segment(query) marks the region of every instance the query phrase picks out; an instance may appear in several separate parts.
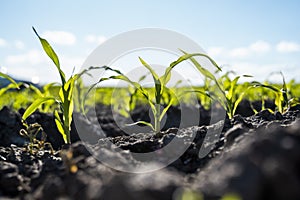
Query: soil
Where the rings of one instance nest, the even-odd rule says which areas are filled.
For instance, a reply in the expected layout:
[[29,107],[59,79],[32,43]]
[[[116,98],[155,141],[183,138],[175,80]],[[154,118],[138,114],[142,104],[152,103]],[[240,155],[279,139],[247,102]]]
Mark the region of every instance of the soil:
[[[18,134],[23,127],[21,120],[24,109],[15,112],[4,106],[0,112],[0,199],[85,199],[126,200],[187,199],[187,195],[193,195],[194,199],[220,199],[225,195],[234,194],[245,200],[262,199],[300,199],[300,106],[293,107],[283,114],[278,112],[272,113],[267,110],[263,110],[256,114],[252,110],[249,102],[243,101],[237,109],[237,113],[232,120],[227,119],[223,122],[217,122],[210,125],[211,112],[201,107],[186,107],[186,109],[200,109],[201,113],[198,124],[191,126],[178,127],[180,123],[180,107],[171,107],[167,114],[167,119],[162,131],[158,134],[152,134],[145,129],[138,133],[127,134],[130,128],[126,131],[118,126],[109,106],[97,105],[95,114],[88,115],[89,120],[80,113],[74,113],[75,126],[73,122],[71,131],[72,145],[64,145],[63,139],[55,126],[53,115],[46,113],[36,112],[28,118],[27,123],[40,123],[47,134],[47,142],[51,143],[56,152],[52,153],[48,148],[39,150],[32,155],[26,147],[28,140]],[[175,160],[162,169],[151,172],[137,174],[118,171],[106,165],[106,161],[116,161],[116,165],[121,165],[126,161],[138,165],[143,161],[129,152],[146,153],[159,150],[176,140],[190,144],[186,150]],[[131,113],[131,118],[135,120],[150,120],[147,107],[140,106]],[[163,157],[158,156],[148,165],[156,169],[160,164],[165,162]],[[208,149],[208,155],[198,156],[202,146]],[[216,138],[214,130],[218,130],[221,126],[221,134]],[[257,102],[253,105],[258,111],[262,105]],[[126,118],[116,115],[121,122],[127,122]],[[268,102],[268,107],[275,108],[273,102]],[[98,161],[95,156],[99,156],[102,162]],[[114,151],[116,147],[120,147],[118,151]],[[40,133],[37,138],[41,138]]]

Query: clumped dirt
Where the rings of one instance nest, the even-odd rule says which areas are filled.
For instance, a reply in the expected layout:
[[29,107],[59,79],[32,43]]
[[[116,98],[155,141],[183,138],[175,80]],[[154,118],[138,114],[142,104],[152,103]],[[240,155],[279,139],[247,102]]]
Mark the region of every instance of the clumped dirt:
[[[78,113],[74,113],[75,125],[72,123],[72,146],[63,145],[63,140],[56,128],[52,114],[36,112],[26,121],[29,123],[40,123],[47,134],[47,139],[56,151],[52,154],[49,150],[40,150],[32,156],[25,147],[29,140],[19,135],[20,128],[24,128],[21,121],[23,110],[15,112],[4,106],[0,112],[0,199],[109,199],[116,200],[120,199],[147,200],[165,199],[176,200],[187,194],[191,194],[206,199],[220,199],[223,195],[234,194],[245,200],[262,199],[300,199],[300,106],[295,106],[282,115],[278,112],[270,113],[267,109],[254,114],[249,103],[245,101],[239,106],[237,115],[232,119],[209,124],[211,112],[199,107],[190,107],[190,109],[200,109],[201,113],[199,124],[188,127],[178,128],[180,121],[180,107],[171,107],[167,114],[166,122],[162,132],[158,134],[143,132],[130,134],[117,126],[116,122],[110,107],[102,105],[96,106],[96,115],[89,115],[89,120],[84,116]],[[162,169],[140,174],[121,172],[107,166],[105,161],[116,161],[116,165],[121,165],[127,161],[138,165],[143,161],[130,152],[141,153],[147,153],[157,151],[165,147],[171,142],[177,140],[189,146],[178,158]],[[147,107],[138,107],[132,114],[132,118],[136,120],[150,120]],[[147,164],[155,169],[165,161],[164,157],[159,155]],[[200,149],[205,147],[208,153],[203,156],[199,156]],[[117,115],[120,121],[128,120]],[[221,129],[221,134],[216,136],[217,131]],[[101,163],[96,157],[101,157]]]

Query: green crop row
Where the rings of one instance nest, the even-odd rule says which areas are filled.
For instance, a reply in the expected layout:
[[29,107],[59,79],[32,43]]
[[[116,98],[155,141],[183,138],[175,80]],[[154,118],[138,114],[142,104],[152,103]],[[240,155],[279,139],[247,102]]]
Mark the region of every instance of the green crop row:
[[[134,93],[134,96],[132,96],[132,90],[128,88],[122,87],[118,88],[106,87],[102,87],[100,88],[96,88],[95,95],[94,97],[88,97],[85,103],[86,107],[90,107],[96,104],[112,105],[112,109],[116,105],[123,105],[126,110],[130,111],[134,109],[137,105],[145,105],[147,102],[139,92]],[[0,98],[0,109],[6,106],[14,110],[18,110],[22,108],[26,108],[36,99],[41,96],[29,88],[25,88],[20,90],[15,89],[9,90],[2,94]],[[276,95],[272,90],[264,88],[258,87],[257,88],[249,90],[245,93],[243,99],[248,100],[251,102],[258,101],[266,100],[275,101]],[[300,94],[300,83],[296,83],[288,90],[290,98],[293,98],[299,100]],[[203,106],[208,109],[211,105],[211,99],[204,95],[200,93],[197,97]],[[55,108],[54,102],[47,105],[41,105],[39,108],[40,111],[45,112],[52,112]],[[191,94],[186,93],[182,95],[180,101],[186,104],[194,104],[195,102],[191,101]],[[250,84],[248,83],[242,83],[237,85],[236,92],[238,94],[240,94],[248,88]],[[53,85],[48,91],[51,96],[58,96],[59,87]],[[188,89],[184,87],[176,87],[177,94],[183,93]],[[163,98],[163,104],[167,104],[172,97],[165,94]],[[201,91],[205,92],[206,90],[204,86],[193,87],[195,91]],[[79,105],[78,101],[75,104],[75,111],[80,112]],[[151,94],[155,93],[154,92],[153,88],[147,88],[147,91]],[[272,86],[281,88],[279,84],[267,83]],[[172,105],[176,106],[180,102],[176,101],[173,101]],[[113,93],[117,93],[119,98],[114,97]],[[133,101],[129,107],[130,100]],[[124,115],[128,115],[130,113],[124,113]],[[119,110],[116,106],[115,111]],[[44,89],[41,89],[42,94],[43,93]]]
[[[224,73],[214,60],[205,54],[199,53],[188,53],[181,50],[182,55],[168,66],[162,75],[158,75],[156,71],[143,59],[139,58],[140,62],[148,72],[148,75],[153,78],[153,87],[145,87],[140,83],[147,75],[139,77],[138,81],[134,81],[118,70],[107,66],[95,67],[91,67],[67,78],[60,65],[59,59],[52,47],[45,39],[40,37],[35,29],[33,29],[41,44],[45,52],[54,64],[61,79],[61,84],[51,83],[39,88],[21,83],[16,83],[8,76],[1,73],[0,75],[10,81],[10,85],[0,90],[1,101],[0,106],[7,105],[15,109],[27,108],[22,117],[25,127],[31,127],[26,124],[26,119],[34,112],[38,109],[44,112],[54,112],[56,126],[64,138],[65,143],[70,143],[70,131],[73,111],[76,111],[85,114],[88,107],[93,106],[97,103],[112,105],[113,109],[126,116],[139,105],[148,105],[150,108],[154,117],[154,123],[139,121],[128,125],[133,125],[142,124],[151,127],[155,133],[159,133],[162,119],[168,110],[172,105],[178,105],[180,101],[189,104],[196,104],[191,95],[196,94],[199,102],[207,109],[211,107],[213,103],[217,103],[225,109],[229,118],[233,117],[239,104],[243,99],[247,99],[251,101],[261,101],[263,106],[265,100],[273,100],[277,108],[271,112],[277,111],[284,113],[292,106],[299,103],[300,92],[300,85],[294,81],[286,82],[283,74],[280,72],[282,78],[281,83],[273,84],[267,81],[263,82],[251,81],[253,77],[249,75],[236,75],[232,72],[228,72]],[[172,72],[177,65],[187,61],[191,62],[198,71],[204,78],[204,84],[201,86],[196,86],[189,88],[180,85],[180,80],[172,87],[167,86],[172,77]],[[83,85],[82,75],[91,75],[89,71],[98,69],[109,71],[112,75],[105,77],[99,77],[99,81],[88,87]],[[101,87],[101,83],[109,80],[118,80],[126,82],[129,86],[123,88],[105,87]],[[196,57],[202,57],[206,59],[215,67],[216,71],[213,73],[202,66],[196,59]],[[239,82],[242,77],[249,81],[243,82]],[[91,94],[92,89],[96,91],[93,96]],[[117,99],[114,95],[115,91],[118,94]],[[22,84],[25,89],[19,89]],[[27,132],[22,135],[31,135]],[[254,112],[258,111],[253,108]]]

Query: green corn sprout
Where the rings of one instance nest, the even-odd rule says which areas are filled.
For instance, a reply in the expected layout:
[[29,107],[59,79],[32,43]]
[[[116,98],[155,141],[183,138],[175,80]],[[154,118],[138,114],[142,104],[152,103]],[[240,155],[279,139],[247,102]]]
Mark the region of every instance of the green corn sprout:
[[291,97],[289,97],[289,93],[288,86],[290,87],[290,85],[287,86],[285,79],[285,78],[282,72],[279,72],[282,77],[282,86],[280,87],[266,83],[262,83],[255,81],[252,83],[256,86],[254,87],[262,87],[270,90],[275,93],[275,102],[274,102],[277,108],[277,109],[280,113],[284,113],[286,111],[292,106],[299,103],[295,98]]
[[[196,54],[193,54],[195,55],[189,58],[194,65],[198,70],[205,78],[207,83],[209,79],[210,80],[215,84],[216,88],[211,89],[207,91],[196,90],[193,92],[198,92],[201,94],[214,100],[217,100],[226,111],[229,118],[231,119],[234,115],[236,111],[237,107],[243,98],[245,91],[238,95],[238,91],[237,89],[238,85],[237,83],[241,76],[237,76],[232,80],[228,77],[228,73],[225,77],[228,84],[229,83],[227,87],[223,86],[226,85],[219,80],[209,71],[203,67],[202,66],[194,57],[195,56],[200,56]],[[213,59],[208,56],[204,54],[200,55],[204,57],[206,57],[220,72],[221,70]],[[193,55],[191,54],[185,53],[187,52],[181,51],[186,55]],[[253,76],[247,75],[243,75],[243,77],[251,77]],[[207,85],[206,88],[208,89]]]
[[[132,81],[126,76],[118,70],[113,69],[109,67],[106,67],[105,70],[113,71],[118,74],[116,75],[105,78],[102,78],[96,83],[92,85],[88,92],[98,84],[101,82],[112,79],[122,80],[128,83],[138,90],[146,99],[151,108],[154,118],[154,126],[150,123],[143,121],[139,121],[131,125],[138,124],[143,124],[151,127],[154,132],[158,133],[161,129],[161,122],[167,111],[170,107],[174,101],[174,95],[171,95],[172,97],[164,109],[161,109],[161,105],[163,102],[163,95],[166,93],[174,93],[174,91],[166,86],[171,78],[171,72],[175,66],[184,61],[190,59],[195,56],[202,56],[208,58],[213,64],[215,66],[220,69],[216,63],[208,56],[204,54],[200,53],[190,54],[185,53],[185,54],[181,56],[175,61],[170,64],[165,70],[164,75],[160,76],[154,71],[152,67],[141,58],[139,56],[139,59],[142,64],[151,74],[154,81],[154,101],[151,97],[146,89],[137,82]],[[196,66],[200,71],[205,73],[209,73],[209,71],[202,67]],[[206,75],[212,77],[214,76],[210,75]]]
[[237,84],[238,80],[242,77],[253,77],[249,75],[244,75],[240,76],[236,76],[232,81],[227,75],[226,80],[226,82],[230,83],[223,89],[226,91],[225,96],[225,100],[224,104],[225,104],[228,115],[229,118],[231,119],[234,115],[236,111],[237,107],[242,100],[247,90],[251,88],[251,86],[247,88],[242,92],[238,90],[238,86]]
[[56,67],[61,79],[61,86],[59,92],[59,97],[58,99],[54,97],[50,96],[41,96],[30,105],[26,110],[22,117],[23,121],[34,112],[40,105],[45,103],[49,101],[54,101],[58,102],[60,106],[60,110],[62,113],[62,118],[59,114],[57,110],[54,111],[55,122],[57,127],[59,131],[62,135],[65,143],[71,143],[70,134],[72,118],[73,109],[73,98],[74,84],[77,79],[79,74],[72,75],[69,79],[66,79],[65,74],[61,69],[59,59],[55,52],[47,41],[39,36],[37,32],[33,26],[33,30],[40,41],[44,50],[51,60],[52,60]]
[[23,122],[36,110],[43,104],[48,103],[48,105],[52,105],[52,102],[55,102],[59,104],[59,109],[63,115],[61,116],[59,115],[58,110],[54,110],[55,123],[64,140],[67,145],[71,143],[70,133],[71,129],[72,116],[74,109],[74,98],[75,84],[80,78],[84,74],[88,74],[88,70],[97,69],[101,67],[93,67],[86,69],[81,72],[77,74],[73,74],[69,79],[66,79],[65,73],[61,70],[59,59],[57,55],[49,43],[45,39],[41,38],[33,26],[33,30],[39,39],[42,46],[48,57],[52,60],[56,67],[61,79],[61,83],[60,88],[58,93],[58,97],[54,97],[50,95],[49,89],[56,83],[52,83],[44,87],[44,94],[40,92],[37,88],[32,87],[39,96],[26,110],[22,117]]
[[[28,125],[26,123],[22,123],[25,128],[20,130],[20,135],[29,139],[29,142],[27,146],[26,147],[30,154],[34,154],[41,150],[45,150],[47,146],[50,150],[51,154],[55,153],[54,152],[52,145],[48,142],[46,142],[46,134],[40,124],[36,123]],[[41,133],[41,140],[38,140],[37,137],[38,133]]]

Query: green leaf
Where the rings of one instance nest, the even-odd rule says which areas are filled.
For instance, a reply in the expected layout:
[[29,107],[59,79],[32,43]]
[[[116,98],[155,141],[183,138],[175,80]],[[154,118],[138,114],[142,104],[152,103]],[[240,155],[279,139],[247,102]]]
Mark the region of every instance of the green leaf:
[[8,75],[1,72],[0,71],[0,76],[8,80],[13,84],[14,84],[15,88],[19,89],[19,85],[14,81],[16,80],[14,80]]
[[232,110],[232,115],[234,115],[236,111],[237,107],[241,101],[242,101],[245,94],[245,92],[244,92],[240,94],[238,98],[234,103]]
[[168,83],[171,77],[171,72],[173,68],[182,62],[188,59],[189,59],[194,56],[199,55],[197,54],[185,54],[181,56],[177,59],[177,60],[171,63],[168,68],[166,68],[164,75],[160,77],[162,84],[165,85]]
[[116,76],[112,76],[108,78],[111,79],[116,79],[125,81],[129,83],[134,87],[139,90],[142,94],[147,100],[153,111],[154,109],[155,111],[155,107],[151,100],[151,99],[148,93],[139,83],[131,81],[127,76],[123,75],[120,75]]
[[[92,74],[90,74],[90,71],[98,69],[101,69],[108,70],[108,67],[106,66],[99,67],[95,66],[91,66],[87,69],[84,69],[84,70],[77,74],[76,74],[78,77],[79,78],[84,75],[86,74],[87,75],[91,77],[92,77]],[[109,68],[112,70],[114,69]]]
[[39,106],[48,101],[55,101],[55,98],[51,97],[42,97],[36,100],[27,108],[22,117],[23,120],[26,120],[28,117],[29,116],[38,109]]
[[236,76],[232,82],[231,80],[230,87],[230,88],[226,96],[228,100],[231,100],[232,99],[235,92],[236,86],[238,81],[240,77],[241,76],[237,76],[237,78]]
[[74,76],[70,78],[64,86],[64,91],[66,92],[68,100],[72,99],[74,87],[74,84],[77,78],[77,77],[75,74]]
[[51,46],[48,42],[48,41],[40,37],[38,33],[37,32],[34,27],[32,27],[34,32],[39,39],[42,46],[44,50],[48,56],[53,62],[57,68],[57,69],[59,72],[63,85],[65,84],[66,80],[64,72],[62,71],[60,67],[60,63],[57,55]]
[[164,84],[162,83],[160,78],[152,68],[149,64],[146,63],[143,59],[139,57],[139,59],[143,65],[144,66],[148,69],[152,76],[155,84],[155,91],[156,103],[158,103],[159,105],[161,98],[161,94],[162,96]]
[[148,122],[142,121],[138,121],[130,124],[126,124],[126,126],[132,126],[141,124],[145,125],[149,127],[154,131],[155,130],[152,124]]
[[252,84],[256,87],[261,87],[265,88],[270,89],[276,93],[280,92],[280,88],[279,90],[277,87],[270,85],[263,84],[259,82],[255,81],[253,81]]
[[57,110],[54,110],[54,115],[55,119],[58,119],[56,120],[62,124],[62,122],[59,114]]
[[64,93],[63,89],[64,90],[62,86],[59,91],[59,95],[61,102],[64,102],[65,100]]
[[241,75],[244,77],[249,78],[253,78],[253,76],[251,75],[249,75],[245,74],[247,75]]
[[147,64],[140,56],[139,58],[140,62],[144,65],[142,66],[145,66],[149,71],[153,77],[154,81],[156,81],[160,78],[159,77],[149,64]]
[[138,79],[138,82],[140,82],[144,80],[146,79],[144,78],[146,78],[148,74],[146,74],[142,76]]
[[161,121],[168,110],[172,104],[174,100],[173,97],[169,102],[168,104],[163,110],[160,115],[159,120],[160,121]]
[[[218,65],[211,57],[206,54],[200,53],[192,53],[194,54],[188,54],[191,55],[191,57],[199,56],[207,58],[217,69],[217,71],[222,71],[222,70]],[[187,53],[184,51],[180,49],[181,52],[185,54],[187,54],[189,53]]]
[[30,84],[29,87],[31,90],[35,92],[38,96],[43,97],[44,96],[40,90],[36,87],[34,85]]
[[60,83],[54,82],[50,83],[49,83],[43,86],[44,93],[45,92],[49,92],[50,88],[54,87],[56,85]]
[[70,128],[72,120],[73,109],[74,111],[74,106],[73,99],[70,99],[69,105],[68,120],[69,118],[68,124]]
[[285,79],[285,78],[282,72],[279,73],[281,74],[283,81],[283,86],[281,90],[282,95],[283,99],[283,102],[287,105],[288,105],[288,101],[289,101],[287,96],[288,90],[287,89],[287,85]]
[[183,92],[183,94],[187,93],[191,93],[195,92],[205,96],[213,100],[215,99],[208,91],[204,91],[206,92],[199,90],[187,90]]
[[282,113],[283,113],[283,109],[282,105],[281,101],[282,103],[281,99],[282,95],[281,93],[277,93],[276,96],[275,100],[275,104],[277,107],[279,112]]
[[64,131],[62,124],[55,118],[55,123],[57,128],[61,134],[63,138],[65,144],[67,144],[67,136]]
[[[0,89],[0,96],[1,96],[7,91],[11,89],[15,89],[16,87],[17,86],[13,83],[9,84],[9,85],[5,87]],[[24,83],[19,83],[17,84],[18,88]]]
[[65,143],[67,143],[67,136],[63,127],[63,124],[61,120],[57,110],[54,111],[55,122],[58,129],[62,136]]
[[223,88],[220,85],[220,84],[214,75],[209,71],[203,67],[202,68],[201,64],[196,61],[197,60],[192,57],[195,56],[202,56],[208,58],[211,62],[217,69],[221,71],[221,67],[220,69],[217,64],[208,56],[204,54],[197,54],[199,53],[193,54],[189,54],[181,50],[185,55],[187,55],[192,62],[198,70],[203,76],[208,78],[214,81],[217,86],[219,89],[224,98],[226,98],[226,95]]

